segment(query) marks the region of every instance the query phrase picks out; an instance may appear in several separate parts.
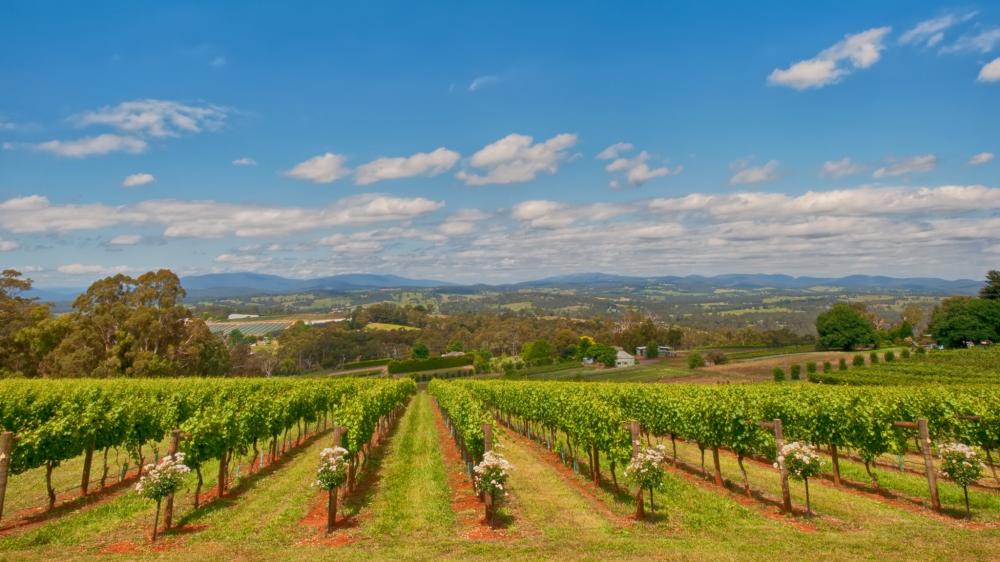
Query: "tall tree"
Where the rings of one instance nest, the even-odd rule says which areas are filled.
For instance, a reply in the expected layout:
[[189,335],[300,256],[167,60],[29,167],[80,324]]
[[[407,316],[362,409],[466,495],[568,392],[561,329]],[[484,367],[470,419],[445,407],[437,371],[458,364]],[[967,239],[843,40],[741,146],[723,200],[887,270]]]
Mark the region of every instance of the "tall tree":
[[871,321],[855,306],[843,303],[837,303],[825,312],[820,314],[816,321],[816,326],[819,337],[819,342],[824,348],[850,350],[856,347],[875,343],[876,333]]
[[980,297],[984,299],[995,300],[1000,300],[1000,270],[990,270],[986,276],[986,284],[980,289]]

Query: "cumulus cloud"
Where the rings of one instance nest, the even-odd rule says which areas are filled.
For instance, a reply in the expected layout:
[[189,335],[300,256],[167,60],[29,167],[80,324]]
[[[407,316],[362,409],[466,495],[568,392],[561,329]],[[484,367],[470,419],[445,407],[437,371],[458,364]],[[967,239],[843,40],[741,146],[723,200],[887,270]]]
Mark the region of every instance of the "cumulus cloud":
[[355,183],[359,185],[368,185],[382,180],[406,178],[420,176],[431,177],[448,171],[459,161],[460,153],[441,147],[429,153],[417,153],[408,157],[383,157],[358,167],[355,173]]
[[298,164],[284,174],[292,178],[319,183],[331,183],[349,174],[350,170],[346,166],[346,156],[328,152],[311,158]]
[[33,144],[22,145],[36,150],[53,154],[64,157],[77,158],[85,158],[90,156],[101,155],[117,152],[123,152],[133,154],[143,153],[149,148],[146,141],[140,138],[110,134],[101,134],[99,135],[70,140],[54,140]]
[[873,174],[874,178],[895,177],[918,173],[925,173],[934,170],[938,163],[938,159],[936,155],[932,154],[923,154],[896,160],[890,160],[890,163],[886,166],[876,169]]
[[468,89],[469,92],[475,92],[485,87],[499,82],[499,77],[492,75],[485,75],[476,78],[469,84]]
[[257,162],[252,158],[246,157],[242,157],[232,161],[232,165],[237,166],[256,166]]
[[567,203],[548,200],[527,200],[516,205],[512,208],[511,215],[516,220],[535,228],[553,228],[564,227],[580,221],[605,221],[634,211],[635,207],[630,204],[597,203],[577,206]]
[[928,47],[933,47],[941,42],[944,38],[944,32],[954,26],[969,20],[976,16],[976,11],[961,15],[950,13],[934,18],[922,21],[902,34],[899,39],[899,43],[905,45],[922,45]]
[[540,173],[554,174],[558,169],[561,162],[568,157],[567,150],[577,143],[577,135],[563,132],[543,142],[535,143],[531,135],[511,134],[481,149],[472,156],[469,162],[471,167],[484,170],[484,175],[464,170],[457,172],[456,177],[469,185],[505,184],[523,182],[532,180]]
[[827,178],[840,178],[864,172],[867,168],[865,165],[854,162],[847,157],[837,160],[830,160],[823,163],[820,172],[821,176]]
[[[624,172],[624,177],[628,183],[634,186],[638,186],[654,178],[675,175],[683,171],[681,166],[671,169],[667,167],[651,168],[647,162],[650,157],[649,152],[643,151],[633,158],[626,158],[621,155],[634,149],[632,144],[620,142],[606,148],[597,155],[597,159],[614,159],[605,167],[606,171],[613,173]],[[615,179],[610,182],[611,187],[616,189],[620,187],[620,182]]]
[[446,220],[439,225],[437,229],[439,233],[445,236],[462,236],[474,232],[480,228],[477,223],[491,217],[491,215],[479,209],[461,209],[448,216]]
[[0,203],[0,229],[19,233],[42,233],[93,230],[119,225],[134,224],[163,225],[165,237],[185,237],[210,238],[226,236],[251,237],[281,236],[329,227],[360,225],[407,220],[441,209],[445,203],[424,198],[405,198],[374,194],[366,194],[342,199],[324,207],[285,207],[239,204],[212,201],[166,200],[150,200],[123,206],[111,206],[98,203],[54,205],[47,198],[37,195],[10,199]]
[[773,181],[778,178],[778,170],[779,162],[776,160],[771,160],[760,166],[750,166],[748,161],[742,160],[731,164],[730,168],[734,172],[729,181],[730,185],[757,184]]
[[879,60],[885,47],[883,43],[886,35],[891,31],[891,27],[881,27],[867,30],[856,34],[848,35],[842,40],[819,53],[816,57],[797,62],[785,69],[774,69],[767,79],[770,84],[790,87],[797,90],[823,87],[835,83],[855,70],[868,68]]
[[132,174],[125,177],[122,183],[122,187],[133,187],[145,185],[153,182],[155,179],[152,174],[144,173],[135,173],[137,174]]
[[995,154],[988,152],[981,152],[970,157],[966,164],[975,166],[982,165],[990,162],[995,159]]
[[109,241],[109,245],[124,246],[136,245],[142,241],[142,236],[137,234],[122,234],[114,237]]
[[993,82],[1000,81],[1000,56],[982,67],[978,76],[977,80],[981,82]]
[[72,264],[62,265],[57,268],[58,272],[69,275],[112,275],[120,273],[126,273],[133,270],[129,267],[124,265],[113,266],[93,265],[74,263]]
[[223,126],[229,110],[220,106],[201,104],[187,104],[175,101],[152,99],[125,101],[115,106],[108,106],[74,116],[71,120],[81,126],[100,125],[108,126],[130,134],[154,137],[171,137],[208,131],[217,130]]

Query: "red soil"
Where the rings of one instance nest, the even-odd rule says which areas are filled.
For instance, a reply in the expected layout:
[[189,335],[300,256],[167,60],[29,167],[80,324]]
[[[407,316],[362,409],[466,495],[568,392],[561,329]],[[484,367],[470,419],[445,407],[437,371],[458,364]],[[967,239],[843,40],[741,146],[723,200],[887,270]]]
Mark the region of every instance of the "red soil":
[[461,534],[470,540],[485,541],[503,541],[516,539],[520,535],[499,525],[493,526],[485,519],[485,506],[474,491],[473,484],[466,474],[460,451],[452,437],[435,402],[434,411],[435,423],[449,484],[452,491],[451,506],[457,516]]

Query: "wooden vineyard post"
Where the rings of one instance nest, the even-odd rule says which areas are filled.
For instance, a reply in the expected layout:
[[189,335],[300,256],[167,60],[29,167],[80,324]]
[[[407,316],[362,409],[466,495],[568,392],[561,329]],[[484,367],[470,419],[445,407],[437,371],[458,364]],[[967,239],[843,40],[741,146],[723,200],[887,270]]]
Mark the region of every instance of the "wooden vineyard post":
[[[165,529],[169,531],[172,525],[172,521],[174,502],[174,494],[169,494],[166,499],[164,518]],[[168,447],[168,455],[172,456],[177,454],[181,437],[181,431],[177,429],[171,430],[170,441]]]
[[895,422],[893,426],[905,428],[916,428],[918,431],[918,442],[924,458],[925,468],[931,499],[932,508],[936,511],[940,511],[941,507],[936,479],[936,474],[934,470],[930,439],[929,435],[928,422],[927,418],[920,418],[916,423],[910,422]]
[[84,465],[81,480],[81,496],[86,496],[88,491],[90,479],[94,448],[95,448],[95,438],[92,437],[85,450],[85,454]]
[[[631,420],[629,425],[632,447],[632,459],[635,460],[639,457],[640,431],[639,421],[635,420]],[[635,517],[639,520],[643,519],[645,515],[644,510],[643,490],[640,485],[636,494],[636,500],[637,504]]]
[[781,457],[781,450],[784,445],[783,429],[781,419],[776,418],[771,422],[760,422],[761,427],[774,429],[775,441],[781,482],[782,496],[782,504],[783,508],[786,513],[792,513],[792,508],[789,483],[788,480],[788,473],[782,458]]
[[839,461],[838,450],[836,444],[831,444],[831,457],[832,461],[833,477],[835,485],[839,486],[841,483],[841,479]]
[[2,520],[5,494],[8,480],[8,475],[11,459],[11,455],[16,436],[11,432],[2,432],[0,435],[0,518]]
[[[492,424],[488,422],[483,424],[484,444],[484,452],[489,452],[493,450],[493,431]],[[485,509],[485,515],[488,522],[492,524],[494,516],[494,503],[495,499],[491,493],[484,495]]]

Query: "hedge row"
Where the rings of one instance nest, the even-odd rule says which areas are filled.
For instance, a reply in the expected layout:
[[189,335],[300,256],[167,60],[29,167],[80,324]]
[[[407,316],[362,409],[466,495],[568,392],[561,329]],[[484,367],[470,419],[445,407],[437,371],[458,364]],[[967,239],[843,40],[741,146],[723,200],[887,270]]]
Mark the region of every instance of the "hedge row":
[[358,361],[345,363],[342,367],[342,369],[354,369],[367,367],[380,366],[389,364],[393,360],[388,358],[382,359],[375,359]]
[[395,374],[400,373],[406,373],[442,369],[463,366],[472,365],[474,359],[472,355],[467,354],[462,356],[446,357],[436,357],[425,359],[392,360],[388,365],[389,373]]

